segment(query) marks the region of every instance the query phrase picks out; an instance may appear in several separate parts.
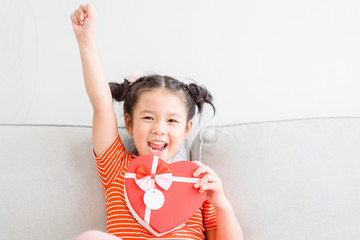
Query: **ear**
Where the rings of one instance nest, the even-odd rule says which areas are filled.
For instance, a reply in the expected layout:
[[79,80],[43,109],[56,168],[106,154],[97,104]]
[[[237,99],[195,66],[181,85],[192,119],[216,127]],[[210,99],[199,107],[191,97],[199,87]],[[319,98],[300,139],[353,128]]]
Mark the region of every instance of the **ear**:
[[188,123],[185,129],[185,132],[184,139],[187,139],[191,132],[193,125],[193,120],[189,120],[191,121],[188,121]]
[[131,118],[130,114],[126,113],[124,116],[125,123],[125,127],[126,127],[128,133],[131,135],[133,134],[132,118]]

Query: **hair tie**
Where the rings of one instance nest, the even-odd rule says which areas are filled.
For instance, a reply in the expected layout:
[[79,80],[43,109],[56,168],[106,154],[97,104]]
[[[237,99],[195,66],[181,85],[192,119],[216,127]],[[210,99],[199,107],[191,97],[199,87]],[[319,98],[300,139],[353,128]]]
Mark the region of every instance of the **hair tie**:
[[138,79],[144,76],[144,75],[136,73],[134,74],[129,75],[126,79],[127,79],[127,80],[130,84],[130,85],[137,81]]

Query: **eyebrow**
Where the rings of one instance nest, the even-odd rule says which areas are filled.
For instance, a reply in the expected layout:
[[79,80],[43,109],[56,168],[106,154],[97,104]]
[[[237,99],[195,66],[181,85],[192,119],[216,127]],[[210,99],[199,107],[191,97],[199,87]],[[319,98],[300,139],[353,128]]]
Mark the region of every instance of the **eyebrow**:
[[[155,116],[156,112],[149,110],[142,110],[138,113],[143,114],[154,114]],[[174,112],[169,112],[171,113],[167,113],[167,116],[181,117],[182,115],[178,113]]]

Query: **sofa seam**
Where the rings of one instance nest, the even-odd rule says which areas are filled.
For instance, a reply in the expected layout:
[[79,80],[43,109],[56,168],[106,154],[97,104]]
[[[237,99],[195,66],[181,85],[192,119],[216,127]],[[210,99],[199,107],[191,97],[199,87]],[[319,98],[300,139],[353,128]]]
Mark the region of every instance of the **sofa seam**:
[[198,157],[200,162],[202,162],[202,157],[203,141],[203,133],[205,128],[203,128],[200,130],[199,137],[200,142],[199,149],[199,155]]
[[360,117],[317,117],[315,118],[296,118],[292,119],[274,120],[259,121],[249,122],[242,122],[227,124],[216,124],[205,126],[201,129],[203,130],[204,128],[219,127],[229,127],[243,125],[252,125],[270,123],[279,123],[286,122],[305,121],[316,120],[320,120],[343,119],[356,119],[360,120]]
[[[66,127],[83,128],[92,128],[92,126],[86,125],[69,125],[63,124],[65,125],[57,124],[14,124],[4,123],[0,123],[0,126],[12,126],[17,127],[15,126],[24,127]],[[125,127],[123,126],[119,126],[118,129],[125,129]]]
[[[256,124],[271,123],[282,122],[301,121],[314,120],[335,119],[360,119],[360,116],[356,117],[348,117],[340,116],[338,117],[324,117],[304,118],[296,118],[292,119],[274,120],[257,121],[251,122],[241,122],[229,124],[216,124],[212,125],[204,126],[201,131],[205,128],[210,127],[229,127],[239,125],[249,125]],[[27,124],[7,123],[0,123],[0,126],[28,126],[49,127],[77,127],[88,128],[92,128],[92,126],[90,125],[82,125],[62,124]],[[126,127],[120,126],[119,125],[118,129],[121,129]]]

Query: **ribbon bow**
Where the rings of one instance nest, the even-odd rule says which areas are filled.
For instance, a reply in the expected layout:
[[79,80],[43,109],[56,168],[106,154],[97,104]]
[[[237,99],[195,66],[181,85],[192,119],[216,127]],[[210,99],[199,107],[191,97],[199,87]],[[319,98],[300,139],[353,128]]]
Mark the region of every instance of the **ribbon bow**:
[[156,173],[152,173],[149,169],[142,165],[138,166],[136,170],[136,174],[135,181],[139,188],[145,191],[149,190],[152,186],[152,179],[155,179],[154,180],[158,186],[165,190],[169,189],[172,183],[172,174],[170,170],[166,164],[162,162],[157,167]]

